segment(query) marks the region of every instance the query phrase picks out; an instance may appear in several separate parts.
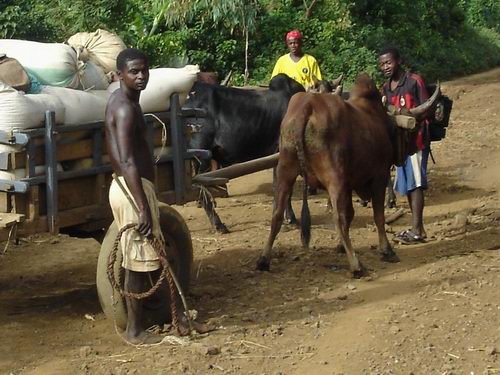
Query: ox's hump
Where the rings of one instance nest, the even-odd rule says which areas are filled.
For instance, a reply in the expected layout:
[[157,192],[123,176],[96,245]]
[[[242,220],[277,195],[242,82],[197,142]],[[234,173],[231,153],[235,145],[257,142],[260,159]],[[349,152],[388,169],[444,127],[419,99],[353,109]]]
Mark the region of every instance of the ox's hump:
[[300,84],[285,74],[281,73],[271,79],[269,84],[269,88],[271,91],[284,92],[291,94],[305,91],[304,87]]
[[366,73],[362,73],[357,77],[355,81],[352,89],[350,95],[351,98],[362,98],[372,100],[380,100],[380,94],[373,79]]

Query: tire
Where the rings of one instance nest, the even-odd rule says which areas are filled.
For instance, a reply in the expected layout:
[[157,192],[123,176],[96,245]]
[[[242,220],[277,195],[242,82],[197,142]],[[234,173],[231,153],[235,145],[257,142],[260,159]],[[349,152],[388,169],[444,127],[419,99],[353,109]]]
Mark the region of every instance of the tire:
[[[167,244],[167,258],[178,279],[185,295],[189,288],[193,257],[192,241],[189,230],[182,217],[176,210],[166,204],[160,203],[160,223],[163,235]],[[119,231],[114,221],[110,226],[102,243],[97,265],[96,283],[99,300],[103,311],[108,319],[115,322],[116,326],[124,331],[127,323],[127,312],[124,298],[112,287],[108,279],[107,273],[108,259],[118,232]],[[168,292],[159,293],[166,289],[160,288],[156,293],[144,300],[143,307],[143,323],[145,328],[157,324],[163,324],[171,322],[170,299]],[[117,254],[117,260],[114,266],[115,278],[120,271],[124,276],[124,270],[121,266],[122,256],[120,247]],[[117,302],[113,308],[112,298]],[[124,277],[122,277],[122,286]]]

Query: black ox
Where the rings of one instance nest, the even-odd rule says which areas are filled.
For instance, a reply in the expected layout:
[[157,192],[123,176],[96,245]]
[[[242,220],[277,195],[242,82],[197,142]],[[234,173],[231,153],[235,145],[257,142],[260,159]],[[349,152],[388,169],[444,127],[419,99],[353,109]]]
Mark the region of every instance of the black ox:
[[[211,150],[213,159],[223,167],[236,163],[243,162],[270,155],[277,152],[281,122],[287,110],[289,100],[296,93],[305,91],[303,87],[294,80],[283,74],[279,74],[270,81],[269,89],[247,89],[227,87],[200,82],[196,82],[184,107],[204,109],[207,113],[206,117],[189,120],[196,130],[191,134],[190,148]],[[211,201],[202,201],[203,206],[213,226],[220,232],[227,233],[227,229],[214,210]],[[202,160],[199,172],[207,171],[210,166],[210,160]],[[296,220],[290,205],[285,214],[289,222]]]

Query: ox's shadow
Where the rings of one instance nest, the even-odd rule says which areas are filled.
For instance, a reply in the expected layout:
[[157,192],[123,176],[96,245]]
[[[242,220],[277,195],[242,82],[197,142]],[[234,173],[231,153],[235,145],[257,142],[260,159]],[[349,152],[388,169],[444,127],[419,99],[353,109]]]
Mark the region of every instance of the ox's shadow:
[[[255,186],[254,190],[242,192],[243,193],[232,194],[230,191],[230,196],[233,197],[243,197],[257,195],[265,195],[271,197],[273,196],[272,186],[272,182],[267,183],[266,181],[266,183],[262,183],[256,186]],[[296,188],[295,190],[294,188],[294,194],[295,192]]]
[[[282,324],[285,319],[290,322],[352,308],[365,301],[381,302],[394,296],[394,291],[407,295],[413,294],[416,285],[438,285],[444,280],[437,278],[426,280],[386,281],[366,290],[349,294],[348,298],[344,298],[347,290],[342,286],[351,283],[365,283],[369,280],[354,281],[347,272],[348,264],[345,255],[334,253],[333,248],[319,248],[307,251],[303,250],[298,246],[287,248],[276,246],[270,272],[261,272],[253,270],[261,250],[237,247],[218,252],[194,263],[194,269],[198,271],[192,282],[190,298],[199,311],[201,320],[213,318],[225,326],[253,326],[266,327],[273,324]],[[437,262],[443,258],[467,255],[477,250],[477,244],[480,238],[484,247],[499,247],[498,235],[500,228],[500,222],[494,228],[447,241],[430,243],[420,246],[396,250],[401,258],[401,264],[384,264],[375,251],[366,246],[357,249],[360,260],[367,266],[373,279],[406,271]],[[464,281],[465,274],[460,274],[455,277],[443,276],[451,284]],[[324,293],[332,296],[327,298]]]

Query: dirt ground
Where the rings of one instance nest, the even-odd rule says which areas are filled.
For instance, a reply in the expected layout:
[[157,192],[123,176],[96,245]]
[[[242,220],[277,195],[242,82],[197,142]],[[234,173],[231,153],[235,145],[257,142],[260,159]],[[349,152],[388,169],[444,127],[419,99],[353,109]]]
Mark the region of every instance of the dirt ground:
[[[189,302],[198,311],[199,320],[216,322],[220,328],[211,334],[191,340],[170,341],[154,347],[133,347],[126,344],[116,335],[112,322],[101,312],[96,294],[95,273],[99,244],[92,239],[40,236],[22,239],[19,245],[11,245],[0,259],[0,372],[7,374],[296,374],[450,374],[485,375],[500,373],[500,115],[500,69],[443,83],[443,91],[454,100],[452,120],[446,139],[432,146],[436,164],[430,164],[430,188],[426,195],[425,223],[430,238],[426,244],[395,247],[402,261],[397,264],[382,263],[374,249],[377,239],[370,208],[357,205],[351,234],[360,258],[370,270],[370,276],[357,280],[349,277],[345,255],[333,253],[332,227],[324,194],[311,197],[313,228],[311,250],[301,250],[298,229],[285,227],[278,237],[271,273],[255,272],[255,262],[268,236],[271,211],[271,172],[266,171],[232,181],[229,185],[230,198],[218,200],[219,213],[232,232],[226,236],[213,233],[203,212],[193,203],[178,208],[191,230],[195,253],[194,269]],[[388,227],[389,237],[396,231],[408,228],[410,217],[406,202],[399,196],[398,205],[406,209],[406,214]],[[299,196],[295,195],[294,206],[299,213]]]

